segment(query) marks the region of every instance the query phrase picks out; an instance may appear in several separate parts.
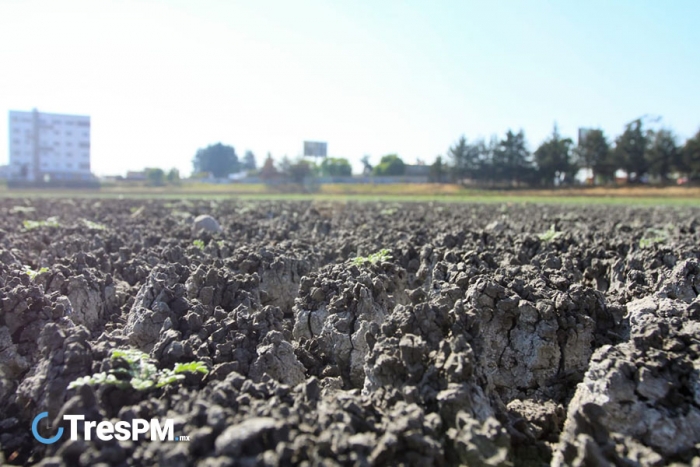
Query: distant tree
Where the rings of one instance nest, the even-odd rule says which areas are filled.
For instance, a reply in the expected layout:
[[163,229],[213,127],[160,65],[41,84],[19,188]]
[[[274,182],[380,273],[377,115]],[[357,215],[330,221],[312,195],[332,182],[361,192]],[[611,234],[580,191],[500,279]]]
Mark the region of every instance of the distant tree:
[[442,156],[437,156],[435,162],[431,165],[430,170],[430,181],[438,183],[442,183],[444,180],[446,169],[444,164],[442,160]]
[[320,165],[320,171],[322,175],[327,176],[352,176],[352,168],[348,160],[344,158],[330,158],[326,157],[328,158],[324,158]]
[[534,159],[537,165],[539,179],[547,185],[551,185],[557,180],[562,180],[568,174],[573,173],[572,166],[574,165],[571,160],[571,148],[573,141],[569,138],[561,138],[556,123],[553,129],[552,135],[544,142],[540,146],[534,153]]
[[492,135],[487,144],[482,140],[477,143],[479,154],[475,178],[483,182],[486,181],[490,186],[497,180],[497,176],[494,161],[494,157],[499,148],[500,142],[496,135]]
[[373,171],[374,175],[383,176],[397,176],[405,174],[405,165],[402,159],[398,155],[394,154],[390,154],[382,157],[379,164],[374,167]]
[[627,124],[624,133],[617,138],[613,153],[616,164],[627,172],[627,182],[637,180],[649,170],[645,156],[645,152],[647,145],[647,139],[643,131],[641,118],[633,121]]
[[285,154],[279,164],[279,168],[281,172],[285,174],[289,174],[289,170],[292,164],[291,159],[286,155]]
[[312,163],[303,159],[302,159],[290,164],[288,168],[286,173],[294,183],[300,184],[304,183],[305,179],[313,174],[314,168]]
[[463,134],[455,145],[449,148],[448,155],[452,162],[452,166],[450,171],[453,179],[458,180],[465,178],[474,178],[479,170],[479,160],[481,152],[483,148],[483,142],[474,144],[469,144]]
[[257,167],[256,160],[255,156],[252,151],[248,150],[245,153],[243,160],[242,167],[245,170],[255,170]]
[[666,181],[670,172],[674,166],[677,166],[680,159],[681,152],[678,146],[676,137],[670,129],[662,129],[655,132],[651,132],[649,136],[649,148],[647,152],[647,165],[651,174],[659,176],[662,180]]
[[609,180],[613,178],[616,170],[616,166],[612,156],[610,146],[602,130],[598,129],[593,129],[588,131],[584,137],[579,142],[574,151],[579,165],[590,170],[594,181],[598,175]]
[[205,172],[210,172],[214,177],[221,178],[226,177],[230,174],[238,171],[239,165],[237,156],[233,147],[218,143],[198,150],[193,160],[194,173]]
[[147,184],[153,186],[161,186],[165,184],[165,173],[162,169],[158,168],[146,168],[144,171],[146,176]]
[[680,170],[688,175],[691,179],[696,180],[700,179],[700,129],[693,137],[687,140],[682,150],[682,156],[678,165]]
[[278,176],[278,171],[274,165],[274,161],[269,151],[262,168],[260,170],[260,178],[265,181],[272,180]]
[[363,164],[363,175],[370,175],[372,172],[373,168],[369,161],[370,156],[368,155],[364,155],[361,160]]
[[493,163],[497,179],[510,182],[519,182],[528,180],[532,174],[532,165],[530,159],[530,154],[526,147],[524,132],[521,129],[517,134],[508,129],[505,138],[500,141],[498,147],[493,155]]
[[447,155],[451,160],[453,168],[453,175],[458,179],[462,177],[463,173],[464,161],[466,157],[467,147],[467,142],[466,138],[463,134],[456,143],[448,149]]
[[173,168],[167,173],[166,178],[168,183],[173,184],[179,184],[180,182],[180,174],[178,169],[177,168]]

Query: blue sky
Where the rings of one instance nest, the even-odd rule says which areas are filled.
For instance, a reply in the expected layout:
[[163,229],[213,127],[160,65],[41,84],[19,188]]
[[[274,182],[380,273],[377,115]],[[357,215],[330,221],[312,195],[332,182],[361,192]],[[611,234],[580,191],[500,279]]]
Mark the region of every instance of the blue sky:
[[[357,170],[365,153],[376,163],[383,154],[398,153],[407,162],[432,161],[464,133],[471,140],[522,128],[532,151],[549,135],[555,120],[563,134],[574,138],[579,127],[601,127],[611,138],[620,134],[626,122],[645,114],[663,116],[661,124],[675,129],[682,142],[700,129],[700,27],[700,2],[695,0],[493,1],[322,1],[318,0],[198,1],[116,1],[0,0],[0,127],[7,129],[7,110],[32,110],[92,116],[92,169],[99,174],[116,174],[146,166],[176,167],[188,175],[196,149],[218,142],[233,145],[240,156],[250,148],[261,162],[268,151],[278,160],[285,154],[293,158],[301,153],[304,139],[327,141],[330,155],[349,158]],[[8,160],[7,130],[0,131],[0,165]]]

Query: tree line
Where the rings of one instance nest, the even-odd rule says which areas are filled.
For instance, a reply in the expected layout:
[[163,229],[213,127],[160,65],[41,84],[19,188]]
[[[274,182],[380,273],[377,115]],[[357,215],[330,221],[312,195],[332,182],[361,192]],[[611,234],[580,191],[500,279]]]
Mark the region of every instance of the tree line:
[[210,175],[217,178],[224,178],[233,173],[245,171],[252,175],[257,175],[265,181],[276,179],[286,179],[293,182],[300,183],[309,176],[352,176],[352,166],[347,159],[329,157],[322,160],[320,164],[301,158],[293,161],[285,155],[277,165],[269,152],[260,169],[257,169],[256,158],[252,151],[246,151],[242,161],[238,159],[235,149],[231,146],[218,143],[198,150],[192,162],[195,176]]
[[[347,177],[352,176],[352,167],[348,159],[339,157],[326,157],[319,163],[300,157],[294,160],[285,155],[277,164],[268,152],[261,168],[257,169],[255,155],[250,151],[246,151],[243,161],[239,161],[235,150],[232,146],[219,143],[198,150],[193,159],[193,175],[198,176],[210,175],[217,178],[226,178],[229,174],[247,171],[252,175],[257,175],[264,181],[269,181],[275,179],[286,179],[293,182],[300,182],[309,177]],[[406,165],[398,155],[391,154],[382,157],[378,165],[372,166],[369,162],[369,156],[364,156],[362,160],[364,167],[364,174],[382,176],[403,175]]]
[[[645,181],[652,177],[662,183],[668,182],[673,174],[691,180],[700,179],[700,131],[682,144],[671,128],[649,129],[644,128],[645,116],[626,124],[623,133],[611,140],[601,129],[589,129],[580,133],[577,144],[571,138],[562,136],[555,124],[551,134],[532,153],[528,149],[524,131],[507,131],[503,137],[492,136],[488,141],[481,139],[470,141],[463,135],[448,149],[445,160],[439,155],[429,169],[429,180],[436,182],[448,181],[489,186],[548,186],[574,183],[580,169],[587,169],[594,183],[607,183],[615,181],[616,171],[625,171],[628,183]],[[300,157],[293,161],[285,155],[277,164],[269,153],[259,170],[254,153],[248,150],[240,160],[233,147],[218,143],[198,150],[192,162],[195,176],[205,174],[220,178],[242,171],[258,176],[264,181],[279,179],[300,183],[309,177],[321,176],[336,177],[353,175],[350,162],[344,158],[328,157],[317,163]],[[405,175],[407,166],[397,154],[387,154],[375,165],[370,164],[368,155],[362,158],[363,175],[396,176]],[[175,175],[160,173],[151,176],[172,180]]]
[[647,180],[651,176],[662,182],[668,182],[672,173],[693,180],[700,178],[700,131],[681,145],[673,131],[667,128],[656,130],[644,129],[644,118],[639,118],[627,124],[622,134],[611,141],[602,129],[591,129],[581,133],[577,146],[571,138],[561,136],[555,124],[552,134],[532,153],[528,151],[523,130],[516,133],[510,130],[501,138],[493,137],[487,142],[482,139],[470,143],[463,135],[448,151],[449,164],[445,170],[453,181],[471,181],[479,184],[547,186],[571,183],[580,169],[588,169],[592,175],[592,180],[605,183],[614,181],[616,172],[621,169],[625,172],[628,182],[639,182]]

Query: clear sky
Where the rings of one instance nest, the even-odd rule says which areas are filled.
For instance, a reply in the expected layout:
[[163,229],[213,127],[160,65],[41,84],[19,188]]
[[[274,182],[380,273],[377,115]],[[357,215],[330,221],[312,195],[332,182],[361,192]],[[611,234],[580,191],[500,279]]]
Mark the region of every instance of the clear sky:
[[92,116],[92,168],[98,175],[117,174],[147,166],[178,169],[189,175],[196,149],[218,142],[233,145],[240,157],[249,148],[261,163],[268,151],[277,159],[301,154],[304,140],[328,141],[329,155],[349,158],[358,171],[364,153],[376,163],[383,154],[397,153],[409,164],[420,158],[430,163],[464,133],[469,140],[523,128],[531,151],[548,136],[556,120],[562,134],[575,138],[578,127],[601,127],[611,138],[620,134],[626,122],[645,114],[657,115],[684,140],[700,128],[700,0],[414,1],[383,0],[119,1],[0,0],[0,165],[8,160],[7,111],[31,110]]

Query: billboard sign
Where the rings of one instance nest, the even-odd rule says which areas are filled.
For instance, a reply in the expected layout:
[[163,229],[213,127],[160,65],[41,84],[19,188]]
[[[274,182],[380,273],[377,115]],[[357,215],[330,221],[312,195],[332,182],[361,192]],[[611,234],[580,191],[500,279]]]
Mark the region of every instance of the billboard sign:
[[327,142],[322,142],[304,141],[304,156],[319,157],[323,158],[327,157]]
[[591,130],[590,128],[579,128],[578,133],[578,144],[580,145],[582,142],[584,140]]

